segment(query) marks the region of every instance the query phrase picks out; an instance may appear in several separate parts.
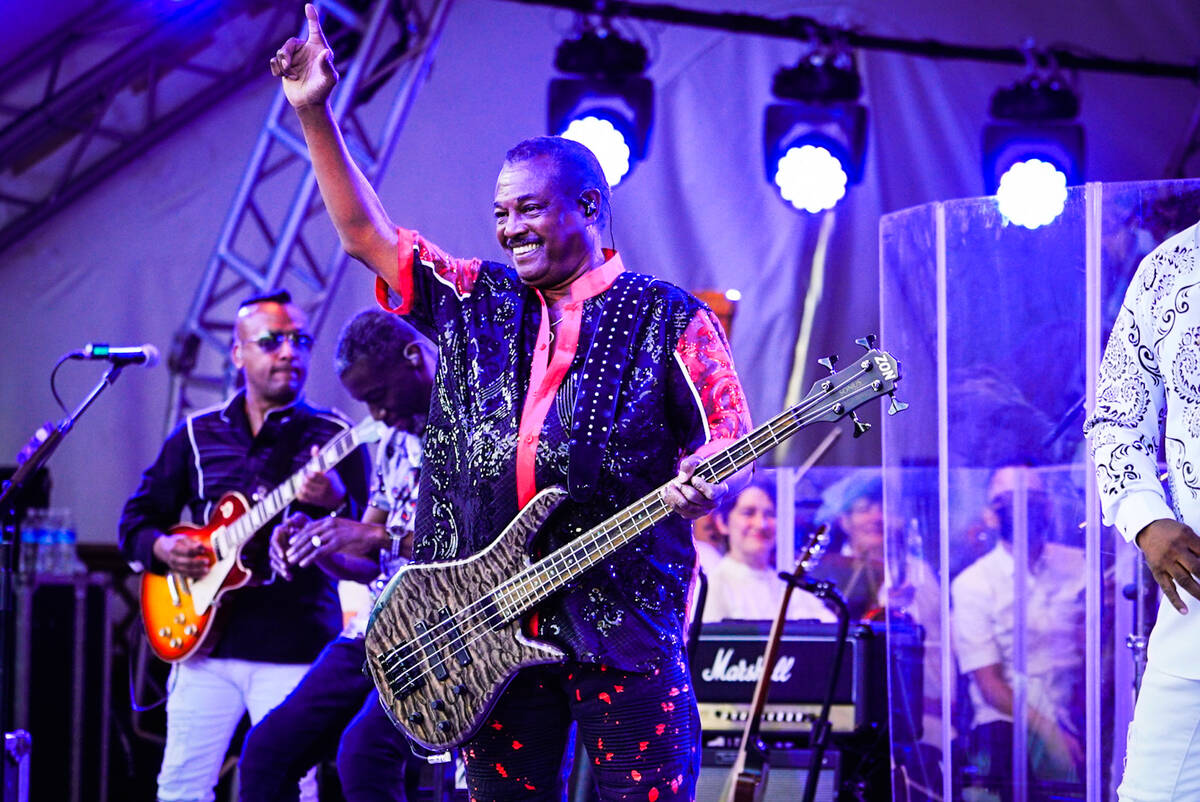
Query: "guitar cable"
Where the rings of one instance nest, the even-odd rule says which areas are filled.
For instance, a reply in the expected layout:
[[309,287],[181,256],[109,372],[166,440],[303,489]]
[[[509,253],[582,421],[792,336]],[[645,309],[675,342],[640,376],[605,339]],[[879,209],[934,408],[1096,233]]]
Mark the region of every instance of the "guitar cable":
[[151,711],[165,704],[175,683],[177,664],[172,664],[168,676],[162,695],[158,700],[143,704],[137,698],[135,673],[153,679],[149,674],[146,653],[148,649],[145,638],[141,638],[134,658],[127,661],[128,685],[131,710],[139,713]]

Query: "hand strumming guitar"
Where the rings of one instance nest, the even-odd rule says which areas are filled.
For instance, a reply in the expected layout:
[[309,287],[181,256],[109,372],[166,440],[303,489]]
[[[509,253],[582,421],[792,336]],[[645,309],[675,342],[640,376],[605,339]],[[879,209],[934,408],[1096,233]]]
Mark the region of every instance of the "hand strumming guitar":
[[166,534],[156,539],[153,544],[153,552],[156,557],[167,565],[170,572],[192,579],[200,579],[209,572],[212,559],[211,555],[202,544],[184,534]]
[[[364,571],[368,580],[378,571],[377,556],[380,548],[391,543],[382,521],[359,522],[351,519],[328,516],[313,520],[297,512],[275,528],[271,538],[270,557],[273,569],[286,580],[291,578],[290,568],[294,566],[303,567],[315,562],[328,572],[340,578],[363,580]],[[358,564],[365,560],[372,568],[366,569]]]

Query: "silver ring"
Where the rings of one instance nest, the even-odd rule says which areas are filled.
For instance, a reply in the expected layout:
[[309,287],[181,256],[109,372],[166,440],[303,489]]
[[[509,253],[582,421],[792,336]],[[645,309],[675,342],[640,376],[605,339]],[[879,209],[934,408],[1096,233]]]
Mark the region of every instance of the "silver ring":
[[310,542],[313,548],[319,549],[322,545],[322,541],[319,535],[313,535]]

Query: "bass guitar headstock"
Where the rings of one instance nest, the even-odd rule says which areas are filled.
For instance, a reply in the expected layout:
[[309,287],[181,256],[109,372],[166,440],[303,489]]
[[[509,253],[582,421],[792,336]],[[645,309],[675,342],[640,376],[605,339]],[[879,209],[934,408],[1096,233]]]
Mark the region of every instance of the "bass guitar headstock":
[[887,395],[892,399],[887,413],[894,415],[910,406],[895,397],[896,384],[900,378],[899,363],[892,355],[875,347],[876,336],[869,334],[855,341],[866,351],[852,366],[837,370],[837,354],[819,359],[818,363],[829,371],[830,376],[814,383],[804,399],[814,408],[806,414],[806,422],[816,420],[835,421],[847,416],[853,421],[855,438],[871,429],[870,424],[858,418],[855,410],[870,400]]

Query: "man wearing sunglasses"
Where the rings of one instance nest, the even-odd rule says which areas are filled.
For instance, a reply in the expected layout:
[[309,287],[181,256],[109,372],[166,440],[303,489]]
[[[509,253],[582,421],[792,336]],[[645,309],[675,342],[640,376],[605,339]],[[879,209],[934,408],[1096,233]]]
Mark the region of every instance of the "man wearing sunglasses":
[[[1030,800],[1047,800],[1082,794],[1085,753],[1080,689],[1084,670],[1084,598],[1087,576],[1083,549],[1061,542],[1055,527],[1054,501],[1043,472],[1019,462],[994,469],[987,485],[983,521],[996,536],[996,546],[962,570],[951,584],[952,611],[951,638],[960,670],[968,677],[974,721],[967,736],[968,764],[975,771],[977,782],[998,793],[1001,800],[1013,800],[1013,758],[1014,721],[1023,716],[1026,724],[1029,795]],[[1026,565],[1017,564],[1017,541],[1024,537]],[[1024,709],[1015,708],[1017,683],[1024,685]],[[1022,621],[1020,634],[1014,629]]]
[[[305,331],[305,316],[285,291],[246,299],[238,308],[231,357],[245,384],[228,403],[191,414],[171,433],[123,511],[119,527],[119,542],[127,558],[138,568],[198,579],[208,572],[212,555],[191,537],[167,533],[186,512],[195,523],[209,521],[220,498],[233,490],[242,493],[251,504],[303,468],[314,452],[350,425],[340,414],[308,405],[302,396],[313,340]],[[233,731],[245,712],[255,723],[287,696],[319,653],[341,628],[341,613],[334,580],[315,566],[297,568],[288,582],[272,581],[267,545],[271,526],[265,526],[242,549],[242,561],[259,581],[224,594],[203,652],[174,665],[168,686],[166,746],[158,781],[158,800],[214,800],[214,789]],[[334,472],[308,474],[289,509],[315,516],[360,516],[367,497],[367,455],[361,450],[342,461]],[[315,782],[306,780],[305,798],[315,800]]]

